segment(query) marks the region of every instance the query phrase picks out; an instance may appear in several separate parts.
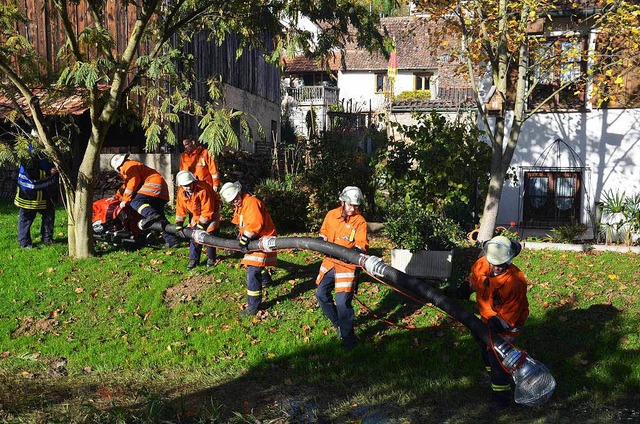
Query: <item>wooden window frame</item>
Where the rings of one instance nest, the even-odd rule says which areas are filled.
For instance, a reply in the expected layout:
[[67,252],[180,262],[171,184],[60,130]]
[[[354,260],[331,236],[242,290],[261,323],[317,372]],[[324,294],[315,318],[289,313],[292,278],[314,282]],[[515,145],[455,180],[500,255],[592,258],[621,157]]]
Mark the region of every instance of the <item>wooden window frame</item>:
[[[582,205],[582,190],[583,172],[579,170],[533,170],[524,172],[524,184],[525,190],[523,198],[523,224],[526,226],[547,228],[562,225],[570,224],[576,222],[580,222],[580,217]],[[535,206],[535,199],[540,198],[542,201],[543,196],[536,196],[531,194],[530,185],[530,181],[534,178],[546,178],[548,182],[547,187],[547,192],[543,202],[539,206]],[[574,178],[573,196],[563,196],[557,194],[558,189],[557,185],[560,178]],[[569,208],[564,208],[560,207],[561,200],[570,198],[573,199],[572,204]]]

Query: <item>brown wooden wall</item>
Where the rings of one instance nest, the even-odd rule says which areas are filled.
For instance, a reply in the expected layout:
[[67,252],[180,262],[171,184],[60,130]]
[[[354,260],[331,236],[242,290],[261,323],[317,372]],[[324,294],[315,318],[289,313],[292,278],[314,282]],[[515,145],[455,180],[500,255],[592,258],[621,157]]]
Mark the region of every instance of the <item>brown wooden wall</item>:
[[[44,59],[48,70],[54,72],[58,69],[60,64],[57,54],[67,40],[61,22],[51,0],[18,0],[20,6],[28,20],[26,24],[18,24],[16,30],[27,37],[34,47]],[[120,1],[108,0],[102,25],[114,36],[114,54],[119,55],[124,51],[129,36],[134,25],[137,13],[137,7],[130,4],[124,4]],[[91,15],[87,9],[87,3],[81,0],[77,5],[70,2],[66,2],[68,13],[76,34],[80,33],[86,27],[93,22]],[[138,54],[144,54],[148,46],[142,45],[139,50]]]
[[[280,74],[276,67],[266,62],[258,50],[246,50],[237,61],[235,53],[239,45],[237,37],[231,35],[219,47],[217,42],[207,41],[207,34],[199,33],[191,42],[183,46],[183,52],[193,54],[196,59],[196,76],[206,78],[212,75],[222,75],[223,82],[274,102],[278,102],[280,94],[279,84]],[[48,71],[55,72],[59,66],[57,55],[66,40],[62,26],[51,0],[17,0],[28,19],[27,24],[18,24],[16,31],[25,35],[45,60]],[[137,7],[118,0],[107,0],[106,11],[103,24],[114,37],[114,54],[121,55],[125,48],[138,12]],[[67,3],[68,12],[77,34],[93,21],[84,0],[77,4]],[[146,45],[141,45],[137,55],[146,54],[150,47]],[[206,90],[198,95],[206,96]]]

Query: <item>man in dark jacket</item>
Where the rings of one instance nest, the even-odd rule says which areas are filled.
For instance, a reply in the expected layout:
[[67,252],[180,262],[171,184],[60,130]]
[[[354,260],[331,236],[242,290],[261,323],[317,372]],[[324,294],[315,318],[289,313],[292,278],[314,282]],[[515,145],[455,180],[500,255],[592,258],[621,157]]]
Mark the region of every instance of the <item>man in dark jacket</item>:
[[41,234],[43,245],[53,244],[53,233],[55,218],[55,211],[53,199],[57,185],[58,171],[42,154],[36,153],[30,145],[29,150],[31,156],[30,160],[20,166],[17,184],[17,192],[13,203],[20,208],[18,219],[18,240],[21,247],[29,249],[33,247],[30,230],[38,212],[42,215],[41,226]]

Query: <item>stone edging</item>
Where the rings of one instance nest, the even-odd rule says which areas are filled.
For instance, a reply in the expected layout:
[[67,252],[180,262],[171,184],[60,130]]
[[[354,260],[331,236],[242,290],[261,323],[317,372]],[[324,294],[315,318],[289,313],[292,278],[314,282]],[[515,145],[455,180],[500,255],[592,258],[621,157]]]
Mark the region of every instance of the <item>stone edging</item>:
[[578,244],[549,243],[545,242],[532,242],[522,241],[523,248],[535,250],[545,249],[569,251],[587,251],[591,250],[602,251],[610,251],[622,253],[640,253],[640,246],[624,246],[622,245]]

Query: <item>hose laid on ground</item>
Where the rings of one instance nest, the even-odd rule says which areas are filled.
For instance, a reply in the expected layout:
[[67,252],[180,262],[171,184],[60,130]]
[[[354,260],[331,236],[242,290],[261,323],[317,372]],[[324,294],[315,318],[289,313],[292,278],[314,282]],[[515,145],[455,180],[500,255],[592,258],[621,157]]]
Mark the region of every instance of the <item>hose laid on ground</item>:
[[[514,396],[516,402],[530,406],[545,404],[552,395],[556,385],[554,378],[543,364],[534,360],[523,351],[516,348],[498,335],[489,333],[486,325],[454,299],[448,297],[441,291],[419,279],[404,273],[384,263],[380,258],[318,239],[303,237],[267,237],[249,242],[248,249],[269,252],[285,249],[303,249],[316,251],[361,267],[374,276],[382,278],[390,284],[417,294],[430,302],[459,321],[488,346],[493,346],[505,368],[512,373],[516,387]],[[194,240],[199,243],[232,250],[239,250],[238,241],[213,236],[204,231],[185,228],[179,231],[172,225],[163,226],[160,222],[145,226],[143,222],[142,228],[165,232]]]

